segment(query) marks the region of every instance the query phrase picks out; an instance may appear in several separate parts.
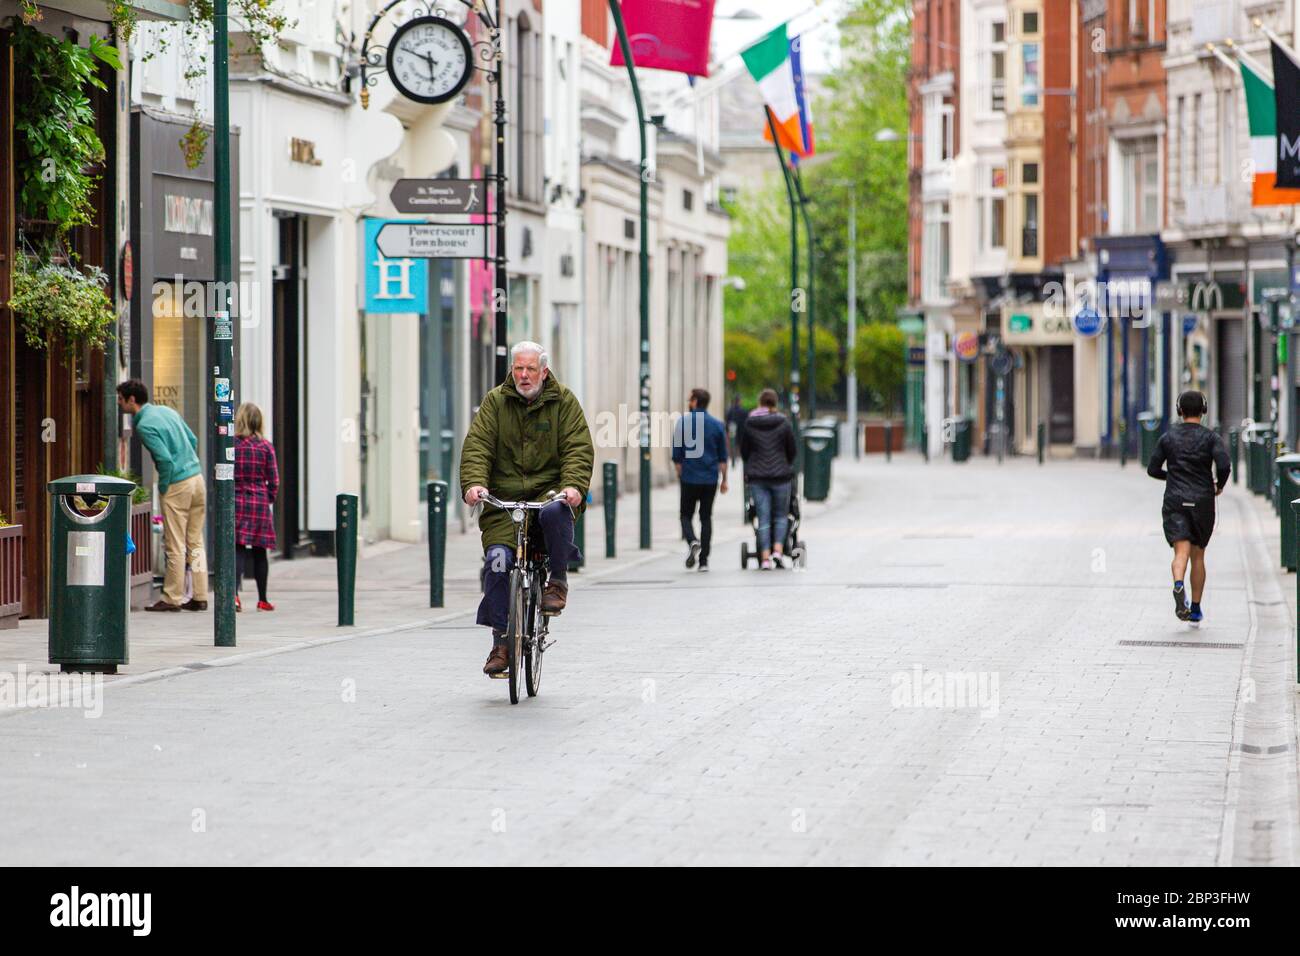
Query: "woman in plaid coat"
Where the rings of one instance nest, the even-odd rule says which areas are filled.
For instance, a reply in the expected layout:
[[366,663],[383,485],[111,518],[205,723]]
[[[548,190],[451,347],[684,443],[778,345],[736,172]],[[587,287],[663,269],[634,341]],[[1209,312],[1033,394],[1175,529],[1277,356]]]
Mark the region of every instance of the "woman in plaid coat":
[[[242,403],[237,410],[234,423],[236,438],[234,476],[237,571],[237,592],[246,572],[251,569],[256,581],[259,595],[258,611],[274,611],[274,606],[267,601],[267,586],[269,569],[267,551],[277,545],[270,505],[278,492],[279,478],[274,446],[262,436],[263,419],[260,409],[252,403]],[[243,610],[237,593],[236,611]]]

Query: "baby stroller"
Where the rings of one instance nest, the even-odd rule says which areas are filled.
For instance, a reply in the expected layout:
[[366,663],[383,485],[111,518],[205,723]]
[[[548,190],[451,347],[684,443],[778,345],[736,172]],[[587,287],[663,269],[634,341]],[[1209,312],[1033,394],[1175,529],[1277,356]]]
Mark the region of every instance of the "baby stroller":
[[[806,542],[799,538],[800,516],[800,504],[798,490],[798,480],[792,481],[788,513],[788,523],[785,537],[782,543],[784,556],[800,568],[806,568],[807,549]],[[752,549],[747,542],[741,541],[741,568],[746,569],[751,559],[757,563],[761,561],[761,552],[758,539],[758,519],[757,510],[748,481],[744,485],[745,495],[745,520],[752,525],[754,536],[754,544]]]

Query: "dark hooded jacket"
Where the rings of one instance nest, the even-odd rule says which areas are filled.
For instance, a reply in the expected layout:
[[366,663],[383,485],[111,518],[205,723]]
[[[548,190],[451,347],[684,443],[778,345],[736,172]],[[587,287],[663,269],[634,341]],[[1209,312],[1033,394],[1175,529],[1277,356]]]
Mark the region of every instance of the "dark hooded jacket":
[[798,452],[792,427],[785,416],[776,412],[765,414],[750,414],[746,420],[740,443],[740,451],[745,463],[744,474],[746,480],[781,482],[791,480],[794,474],[793,465]]
[[[573,486],[583,499],[574,515],[583,511],[594,464],[594,449],[586,417],[576,397],[551,374],[547,375],[541,394],[530,403],[519,394],[511,376],[485,396],[471,424],[463,446],[459,476],[462,491],[479,484],[499,499],[539,501],[549,492]],[[485,506],[479,519],[483,548],[496,544],[513,547],[516,541],[510,515],[498,508]]]

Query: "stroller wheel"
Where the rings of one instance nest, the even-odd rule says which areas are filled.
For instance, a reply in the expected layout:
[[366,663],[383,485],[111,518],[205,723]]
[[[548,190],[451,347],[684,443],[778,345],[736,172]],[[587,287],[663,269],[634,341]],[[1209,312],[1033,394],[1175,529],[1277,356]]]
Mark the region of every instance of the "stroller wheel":
[[750,552],[747,543],[742,541],[740,544],[741,560],[741,566],[742,570],[746,569],[750,558]]

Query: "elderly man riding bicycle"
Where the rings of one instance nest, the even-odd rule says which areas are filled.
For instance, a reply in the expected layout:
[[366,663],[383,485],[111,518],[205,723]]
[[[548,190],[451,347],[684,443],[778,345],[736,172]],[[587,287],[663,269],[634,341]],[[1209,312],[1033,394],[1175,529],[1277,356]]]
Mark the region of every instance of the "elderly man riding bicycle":
[[[550,575],[542,600],[542,612],[555,615],[565,608],[567,597],[567,564],[579,556],[573,542],[574,520],[584,507],[593,470],[594,450],[586,417],[577,398],[552,375],[543,346],[527,341],[512,346],[510,376],[485,396],[465,438],[460,467],[460,482],[466,504],[474,507],[489,492],[502,499],[537,500],[558,489],[563,496],[539,511],[538,519],[546,545]],[[506,670],[508,662],[505,637],[509,612],[509,573],[514,561],[515,534],[510,514],[495,508],[482,512],[479,523],[485,555],[484,595],[477,614],[477,624],[492,627],[493,646],[483,671],[490,676]]]

